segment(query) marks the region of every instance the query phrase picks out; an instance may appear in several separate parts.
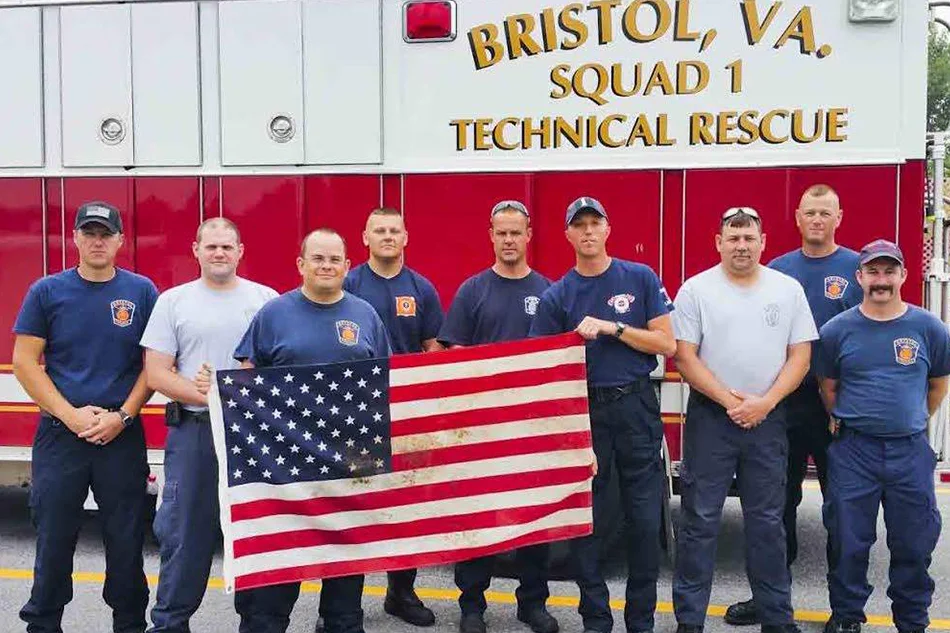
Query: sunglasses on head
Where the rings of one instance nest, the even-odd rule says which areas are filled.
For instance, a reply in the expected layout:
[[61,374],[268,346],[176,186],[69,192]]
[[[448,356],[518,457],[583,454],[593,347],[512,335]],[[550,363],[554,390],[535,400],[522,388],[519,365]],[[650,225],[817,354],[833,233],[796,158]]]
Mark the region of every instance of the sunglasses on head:
[[527,217],[530,217],[528,210],[523,203],[515,200],[505,200],[496,204],[491,211],[491,215],[493,216],[502,211],[508,209],[513,209],[521,213]]
[[762,221],[757,211],[750,207],[734,207],[726,210],[721,217],[722,222],[725,222],[741,213],[749,216],[758,221]]

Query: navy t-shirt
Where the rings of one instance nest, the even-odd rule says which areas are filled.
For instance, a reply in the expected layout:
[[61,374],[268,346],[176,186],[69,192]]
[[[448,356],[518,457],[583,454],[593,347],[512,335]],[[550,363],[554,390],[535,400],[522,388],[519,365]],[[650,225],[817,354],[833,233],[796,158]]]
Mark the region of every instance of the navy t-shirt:
[[306,298],[300,289],[295,289],[269,301],[258,311],[235,351],[234,358],[249,361],[257,367],[283,366],[341,362],[351,360],[389,357],[390,346],[385,327],[373,308],[365,301],[349,293],[336,303],[327,305],[313,302]]
[[118,268],[114,277],[107,282],[93,282],[83,279],[73,267],[63,272],[42,278],[31,286],[24,300],[13,329],[16,334],[35,336],[46,340],[44,355],[47,374],[63,397],[74,407],[93,405],[109,408],[119,408],[131,391],[143,368],[143,357],[139,342],[158,296],[157,288],[149,278]]
[[551,283],[547,278],[533,270],[525,277],[517,279],[503,277],[490,268],[469,278],[461,285],[454,298],[438,337],[443,344],[468,346],[496,342],[516,340],[527,338],[532,320],[537,311],[541,296]]
[[[531,336],[551,335],[573,331],[586,315],[613,322],[620,321],[635,328],[646,328],[650,320],[668,314],[672,308],[667,292],[652,269],[644,265],[613,258],[607,270],[599,275],[590,277],[582,276],[574,268],[542,294],[538,310],[530,329]],[[635,350],[613,336],[601,336],[586,343],[588,384],[597,387],[619,386],[649,375],[657,366],[656,356]]]
[[394,352],[398,354],[422,352],[422,341],[436,339],[443,320],[443,315],[438,295],[435,288],[425,277],[405,266],[395,277],[386,279],[375,272],[365,263],[349,271],[344,283],[344,289],[368,302],[376,311],[386,326]]
[[[859,267],[859,254],[850,249],[839,246],[834,253],[824,257],[808,257],[799,249],[785,254],[776,258],[769,263],[769,267],[784,273],[796,279],[802,285],[816,325],[819,329],[834,316],[850,308],[861,304],[863,297],[863,290],[857,282],[855,273]],[[814,341],[812,351],[812,367],[800,386],[792,395],[795,398],[808,398],[820,405],[817,382],[814,376],[814,366],[817,353],[817,341]]]
[[929,415],[927,405],[928,378],[950,375],[950,335],[945,325],[930,313],[909,305],[904,315],[888,321],[877,321],[867,318],[857,306],[831,319],[820,331],[820,351],[816,368],[817,375],[838,380],[836,404],[832,415],[844,421],[845,426],[866,434],[882,437],[902,437],[926,430]]

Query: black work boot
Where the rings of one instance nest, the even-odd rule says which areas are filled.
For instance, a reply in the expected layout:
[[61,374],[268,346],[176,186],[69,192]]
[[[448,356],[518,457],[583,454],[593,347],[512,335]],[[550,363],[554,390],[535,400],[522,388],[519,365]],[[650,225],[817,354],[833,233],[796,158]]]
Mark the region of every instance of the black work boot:
[[730,625],[739,626],[746,626],[760,624],[758,613],[753,600],[749,600],[736,603],[728,607],[724,616],[724,621]]
[[527,610],[517,609],[517,619],[522,622],[528,625],[534,633],[557,633],[559,630],[559,622],[548,612],[544,606],[533,609]]

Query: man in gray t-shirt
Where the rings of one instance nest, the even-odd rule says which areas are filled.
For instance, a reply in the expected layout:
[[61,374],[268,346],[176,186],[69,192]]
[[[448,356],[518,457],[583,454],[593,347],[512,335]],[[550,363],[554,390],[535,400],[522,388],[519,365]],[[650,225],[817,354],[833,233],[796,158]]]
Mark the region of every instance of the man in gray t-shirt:
[[687,280],[676,296],[673,322],[677,345],[676,364],[691,389],[684,432],[684,459],[681,471],[682,515],[672,596],[679,633],[699,633],[703,626],[710,597],[717,536],[724,502],[736,474],[744,517],[747,568],[764,633],[797,633],[793,619],[782,516],[785,500],[787,441],[782,400],[798,386],[809,368],[811,343],[818,335],[802,286],[792,278],[758,264],[766,241],[757,211],[744,206],[724,212],[716,242],[722,263]]
[[233,358],[234,350],[258,310],[278,293],[270,288],[238,277],[235,272],[244,250],[237,227],[225,218],[213,218],[201,224],[192,248],[201,270],[200,278],[160,294],[140,342],[146,350],[145,367],[149,386],[172,400],[167,409],[168,436],[166,440],[164,464],[165,482],[154,528],[160,544],[161,564],[156,603],[151,612],[152,633],[176,633],[189,630],[189,620],[200,604],[206,588],[215,547],[218,522],[217,463],[207,411],[207,397],[197,391],[193,378],[205,364],[218,369],[233,369],[239,365]]

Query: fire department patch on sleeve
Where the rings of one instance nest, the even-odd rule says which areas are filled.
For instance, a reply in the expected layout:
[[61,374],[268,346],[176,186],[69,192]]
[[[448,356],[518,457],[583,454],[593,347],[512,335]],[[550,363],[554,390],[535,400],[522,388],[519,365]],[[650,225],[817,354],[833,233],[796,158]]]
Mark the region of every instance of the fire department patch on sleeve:
[[845,278],[838,276],[829,276],[824,279],[824,294],[826,298],[834,300],[842,298],[850,283]]
[[134,312],[136,307],[134,303],[127,300],[119,299],[111,302],[110,306],[113,323],[117,326],[122,327],[127,327],[131,325],[133,321]]
[[338,335],[338,339],[341,344],[349,346],[353,346],[357,344],[359,339],[359,333],[360,329],[357,323],[347,320],[340,320],[335,323],[336,330]]
[[893,341],[896,363],[907,366],[915,364],[917,360],[920,344],[912,338],[900,338]]
[[396,315],[402,317],[412,317],[416,316],[416,301],[414,296],[395,296],[396,304]]

